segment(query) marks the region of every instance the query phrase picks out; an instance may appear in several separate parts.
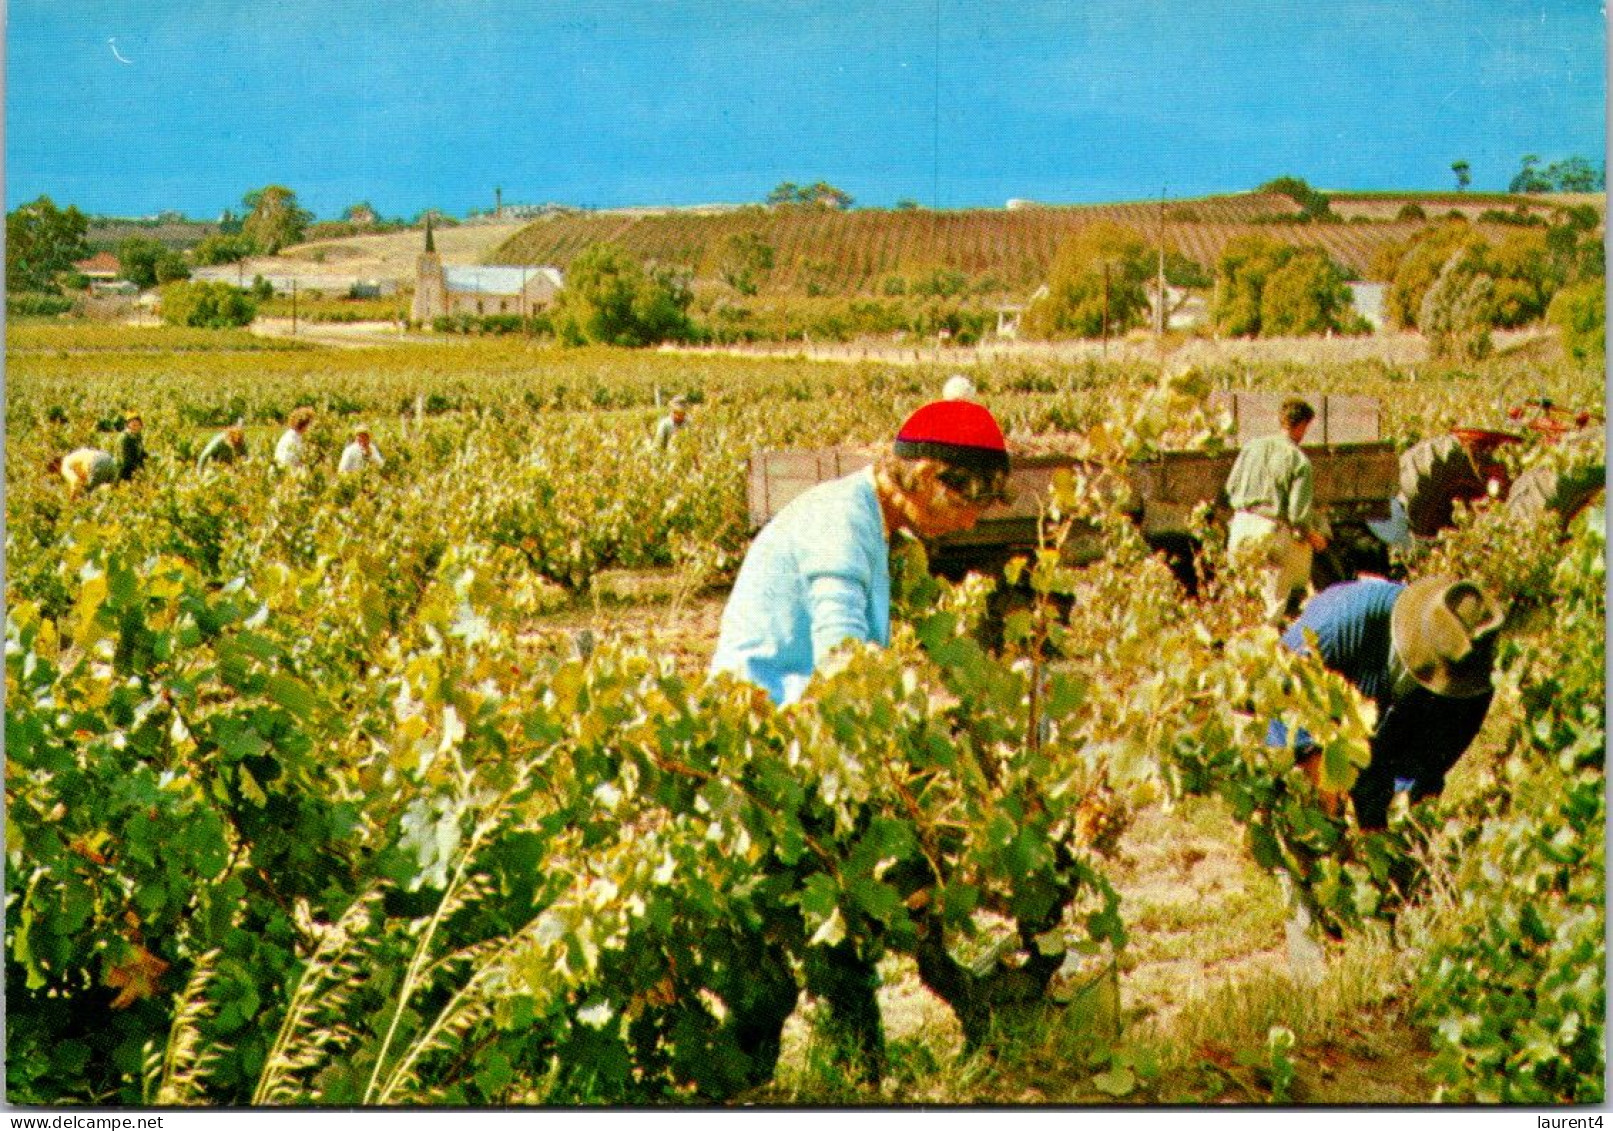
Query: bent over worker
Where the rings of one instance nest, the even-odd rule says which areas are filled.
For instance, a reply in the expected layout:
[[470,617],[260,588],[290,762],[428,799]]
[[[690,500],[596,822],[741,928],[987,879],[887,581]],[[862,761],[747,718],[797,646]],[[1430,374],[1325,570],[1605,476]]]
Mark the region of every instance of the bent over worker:
[[68,485],[70,498],[116,481],[117,463],[110,453],[95,448],[79,448],[65,455],[57,462],[57,469]]
[[762,687],[776,704],[793,703],[836,646],[847,640],[890,643],[890,539],[903,530],[923,539],[972,528],[988,504],[1004,497],[1010,462],[1001,428],[985,407],[967,401],[940,401],[925,405],[907,419],[892,446],[873,466],[811,488],[785,506],[759,534],[746,556],[724,612],[712,670],[730,672]]
[[244,421],[237,420],[215,435],[203,449],[197,460],[198,469],[204,469],[211,465],[229,465],[246,458],[247,448],[244,433]]
[[[1371,758],[1350,792],[1362,829],[1382,829],[1395,792],[1407,792],[1413,802],[1442,792],[1447,774],[1478,734],[1492,699],[1491,678],[1495,646],[1504,617],[1489,594],[1470,581],[1435,575],[1407,585],[1375,578],[1334,585],[1313,598],[1281,638],[1284,645],[1299,654],[1307,651],[1306,630],[1314,633],[1320,659],[1377,704],[1377,723],[1370,740]],[[1315,752],[1308,735],[1300,731],[1295,746],[1301,761]],[[1269,744],[1286,744],[1286,728],[1275,720],[1267,734]]]
[[1236,561],[1259,564],[1265,575],[1263,588],[1268,621],[1280,624],[1296,591],[1303,594],[1309,583],[1313,552],[1325,549],[1328,541],[1320,532],[1313,508],[1313,474],[1310,460],[1299,446],[1315,414],[1308,402],[1292,398],[1283,403],[1279,413],[1280,431],[1244,444],[1232,466],[1225,491],[1234,513],[1229,529],[1229,555]]
[[1429,541],[1454,524],[1455,503],[1471,505],[1487,498],[1506,498],[1510,485],[1509,472],[1495,455],[1504,444],[1521,442],[1518,435],[1481,429],[1460,428],[1443,435],[1426,438],[1406,450],[1399,459],[1399,493],[1392,502],[1390,519],[1369,521],[1367,526],[1380,540],[1403,551],[1414,551],[1420,542]]

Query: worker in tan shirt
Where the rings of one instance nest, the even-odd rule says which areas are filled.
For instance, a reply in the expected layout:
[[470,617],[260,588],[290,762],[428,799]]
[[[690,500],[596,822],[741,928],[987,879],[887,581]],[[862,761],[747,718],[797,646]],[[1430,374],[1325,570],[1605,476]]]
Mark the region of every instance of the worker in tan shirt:
[[1279,412],[1280,431],[1251,441],[1242,448],[1227,481],[1226,492],[1234,513],[1229,530],[1229,554],[1234,562],[1257,565],[1266,572],[1263,591],[1267,619],[1274,624],[1281,624],[1296,593],[1302,598],[1308,587],[1313,554],[1328,546],[1313,509],[1313,474],[1310,460],[1299,446],[1315,414],[1311,406],[1300,399],[1285,400]]

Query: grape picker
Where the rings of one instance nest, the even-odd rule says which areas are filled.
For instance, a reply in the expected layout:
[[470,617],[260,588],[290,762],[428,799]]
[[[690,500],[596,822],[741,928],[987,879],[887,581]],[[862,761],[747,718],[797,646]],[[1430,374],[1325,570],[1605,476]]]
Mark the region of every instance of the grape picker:
[[966,401],[936,401],[919,408],[905,421],[894,443],[871,467],[814,487],[790,502],[760,533],[748,551],[723,614],[712,672],[725,671],[763,687],[775,703],[793,703],[836,646],[847,640],[890,643],[890,538],[903,531],[924,539],[970,529],[990,503],[1004,497],[1010,462],[1000,425],[985,407]]
[[[1306,629],[1314,634],[1320,659],[1377,704],[1378,720],[1371,741],[1371,762],[1359,775],[1350,793],[1361,829],[1384,829],[1394,793],[1408,792],[1412,801],[1442,792],[1446,775],[1478,734],[1493,696],[1490,679],[1496,641],[1504,618],[1491,596],[1472,582],[1436,575],[1405,584],[1371,578],[1335,585],[1315,596],[1281,638],[1286,647],[1301,654],[1307,650]],[[1296,755],[1302,762],[1315,750],[1303,729],[1297,734]],[[1267,735],[1272,746],[1286,744],[1286,727],[1274,720]]]
[[1280,431],[1243,445],[1229,475],[1225,490],[1234,512],[1229,529],[1229,555],[1236,560],[1259,565],[1263,572],[1266,615],[1271,622],[1280,624],[1296,591],[1303,592],[1309,585],[1313,552],[1327,548],[1313,511],[1313,470],[1309,459],[1299,446],[1316,413],[1306,401],[1291,399],[1284,402],[1279,411]]

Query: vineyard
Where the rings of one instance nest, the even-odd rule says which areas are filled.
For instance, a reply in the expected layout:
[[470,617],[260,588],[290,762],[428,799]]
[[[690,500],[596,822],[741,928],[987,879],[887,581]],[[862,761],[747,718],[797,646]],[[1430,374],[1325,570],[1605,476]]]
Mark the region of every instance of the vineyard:
[[[1601,403],[1603,374],[1555,356],[1503,355],[1474,366],[1206,362],[1177,382],[1136,360],[1001,358],[971,374],[1017,450],[1060,443],[1101,471],[1054,481],[1041,552],[956,584],[931,577],[920,544],[900,546],[892,647],[860,649],[788,710],[727,677],[707,679],[716,611],[747,547],[746,458],[761,449],[880,443],[940,387],[945,368],[559,349],[507,340],[333,350],[233,333],[15,323],[7,328],[6,1071],[13,1105],[433,1105],[1043,1103],[1599,1103],[1605,1096],[1605,539],[1601,511],[1520,524],[1501,506],[1467,512],[1410,570],[1478,578],[1510,608],[1488,720],[1441,796],[1395,809],[1387,831],[1365,833],[1328,803],[1365,765],[1373,710],[1341,678],[1279,646],[1252,581],[1220,567],[1224,532],[1205,528],[1205,582],[1189,600],[1103,482],[1138,453],[1228,440],[1207,394],[1224,388],[1359,393],[1382,398],[1384,434],[1403,446],[1456,424],[1495,425],[1525,395],[1586,408]],[[728,232],[760,229],[779,250],[780,287],[810,260],[848,291],[942,264],[1016,288],[1036,281],[1065,233],[1102,210],[576,217],[539,221],[503,247],[503,260],[559,263],[606,233],[640,254],[706,267]],[[142,412],[151,460],[134,480],[71,500],[50,463],[132,408]],[[1349,262],[1407,231],[1388,223],[1279,226]],[[277,473],[268,458],[288,412],[312,406],[311,468]],[[1515,467],[1600,465],[1604,445],[1554,446],[1534,437],[1505,453]],[[1263,739],[1271,718],[1307,729],[1324,748],[1314,776]],[[334,459],[356,423],[369,425],[386,467],[338,479]],[[1234,234],[1241,218],[1186,201],[1205,220],[1170,222],[1185,251]],[[217,429],[244,420],[249,459],[199,472],[195,458]],[[675,392],[691,399],[693,421],[667,453],[650,444],[660,405]],[[1077,521],[1101,532],[1104,557],[1076,570],[1058,550]],[[1290,899],[1316,920],[1314,938],[1289,940]]]
[[[775,263],[763,292],[879,296],[893,278],[911,286],[939,271],[960,272],[978,293],[1026,296],[1045,280],[1060,245],[1082,227],[1104,221],[1132,227],[1151,242],[1158,239],[1211,272],[1229,241],[1254,232],[1294,246],[1320,248],[1357,277],[1368,278],[1376,250],[1403,241],[1426,226],[1423,219],[1398,219],[1400,205],[1415,204],[1433,218],[1454,210],[1477,220],[1486,209],[1515,209],[1523,198],[1479,195],[1335,197],[1335,209],[1344,223],[1304,224],[1292,199],[1269,192],[1189,200],[973,211],[906,211],[743,208],[729,213],[561,214],[525,226],[490,255],[491,263],[546,263],[564,268],[586,248],[602,242],[617,243],[639,259],[686,267],[699,279],[717,279],[727,241],[737,236],[757,236],[773,249]],[[1492,239],[1506,230],[1491,222],[1478,225]],[[1541,216],[1550,217],[1551,207],[1541,205]]]

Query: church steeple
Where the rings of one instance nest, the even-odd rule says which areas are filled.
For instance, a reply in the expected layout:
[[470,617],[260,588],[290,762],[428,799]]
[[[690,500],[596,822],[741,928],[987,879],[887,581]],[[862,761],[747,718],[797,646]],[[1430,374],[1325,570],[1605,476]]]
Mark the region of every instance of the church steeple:
[[450,313],[448,301],[446,277],[441,259],[436,250],[431,211],[426,212],[424,251],[417,259],[415,291],[412,306],[412,318],[418,324],[428,324],[437,316]]

